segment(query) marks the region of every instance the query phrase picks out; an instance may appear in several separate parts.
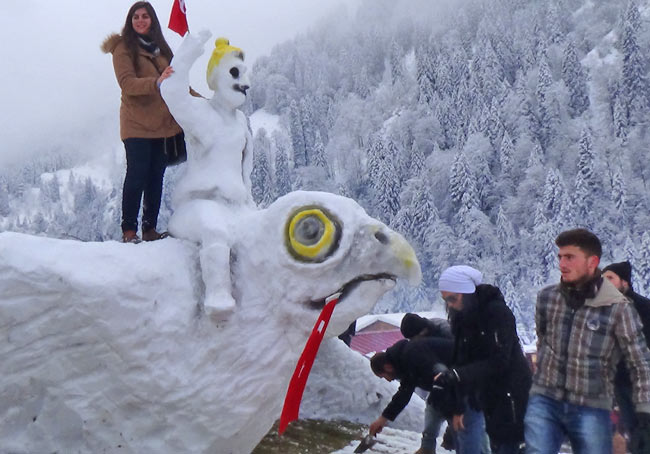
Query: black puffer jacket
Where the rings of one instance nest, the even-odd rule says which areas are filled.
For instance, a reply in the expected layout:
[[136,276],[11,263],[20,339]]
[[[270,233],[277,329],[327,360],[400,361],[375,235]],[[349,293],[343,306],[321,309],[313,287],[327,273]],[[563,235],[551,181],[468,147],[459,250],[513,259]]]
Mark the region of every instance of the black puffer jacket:
[[532,373],[522,350],[516,330],[515,318],[505,302],[502,293],[497,287],[484,284],[478,286],[474,294],[463,296],[464,306],[462,311],[449,313],[455,340],[453,365],[460,379],[461,392],[470,397],[470,404],[484,412],[487,432],[494,441],[523,441],[523,420],[532,379]]
[[[440,363],[448,366],[451,362],[453,350],[453,342],[448,339],[428,337],[399,341],[386,350],[387,360],[395,369],[396,377],[400,382],[400,386],[391,401],[381,414],[389,420],[394,420],[397,416],[407,405],[416,387],[429,391],[433,390],[434,365]],[[447,391],[438,391],[430,393],[429,402],[436,408],[443,411],[453,405],[454,401],[446,398]]]
[[[624,295],[630,299],[639,315],[643,326],[643,331],[647,345],[650,349],[650,299],[644,297],[630,289]],[[631,387],[632,385],[629,371],[626,366],[624,360],[621,360],[618,365],[615,377],[615,386],[620,387]]]

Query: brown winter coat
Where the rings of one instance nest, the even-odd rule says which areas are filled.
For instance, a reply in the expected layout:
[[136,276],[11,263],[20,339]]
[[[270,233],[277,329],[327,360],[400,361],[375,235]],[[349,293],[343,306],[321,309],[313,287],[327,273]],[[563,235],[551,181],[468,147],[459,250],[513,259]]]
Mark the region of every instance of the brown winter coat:
[[104,53],[113,53],[113,64],[117,80],[121,90],[120,125],[120,135],[122,140],[129,138],[157,138],[170,137],[180,133],[181,129],[170,113],[161,95],[157,84],[157,80],[162,72],[169,64],[166,58],[161,55],[155,56],[143,49],[139,49],[138,60],[139,67],[137,72],[125,45],[120,35],[114,34],[104,40],[101,48]]

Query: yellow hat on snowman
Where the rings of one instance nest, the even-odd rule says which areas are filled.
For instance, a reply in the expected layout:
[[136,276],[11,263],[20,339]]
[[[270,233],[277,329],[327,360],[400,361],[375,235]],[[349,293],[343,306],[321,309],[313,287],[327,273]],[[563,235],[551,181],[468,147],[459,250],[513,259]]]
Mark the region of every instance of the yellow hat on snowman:
[[207,67],[207,73],[206,75],[209,80],[211,74],[214,69],[219,63],[223,56],[229,53],[233,52],[237,52],[241,54],[241,58],[244,59],[244,54],[241,48],[231,46],[227,38],[219,37],[215,42],[215,48],[213,51]]

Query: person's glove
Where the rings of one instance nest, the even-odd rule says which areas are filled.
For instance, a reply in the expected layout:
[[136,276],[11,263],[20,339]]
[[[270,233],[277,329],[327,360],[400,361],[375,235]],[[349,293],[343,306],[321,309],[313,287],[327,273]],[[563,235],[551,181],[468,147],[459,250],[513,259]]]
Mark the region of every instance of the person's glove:
[[449,387],[459,383],[460,379],[455,369],[449,369],[444,371],[437,375],[434,379],[434,385],[438,385],[442,387]]
[[629,447],[632,454],[650,454],[650,413],[637,413],[637,425],[632,434]]

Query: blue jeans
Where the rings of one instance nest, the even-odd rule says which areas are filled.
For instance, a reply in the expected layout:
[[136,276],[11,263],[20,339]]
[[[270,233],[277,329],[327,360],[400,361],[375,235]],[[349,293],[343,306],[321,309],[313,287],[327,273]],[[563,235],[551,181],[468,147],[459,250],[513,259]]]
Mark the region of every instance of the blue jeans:
[[428,449],[435,452],[437,438],[440,432],[440,429],[446,418],[430,404],[427,402],[425,410],[424,423],[424,429],[422,434],[421,449]]
[[164,151],[164,139],[129,138],[124,140],[126,152],[127,168],[123,189],[122,202],[122,230],[137,230],[141,199],[144,197],[142,223],[142,230],[145,231],[156,228],[161,201],[164,175],[167,163],[167,158]]
[[557,400],[539,394],[535,394],[530,396],[524,422],[525,428],[526,454],[558,454],[565,434],[568,436],[574,454],[612,454],[612,430],[609,410],[577,405]]
[[489,442],[485,430],[485,421],[482,412],[472,409],[465,399],[463,422],[465,429],[456,432],[456,454],[475,454],[479,453],[486,454],[490,454]]

